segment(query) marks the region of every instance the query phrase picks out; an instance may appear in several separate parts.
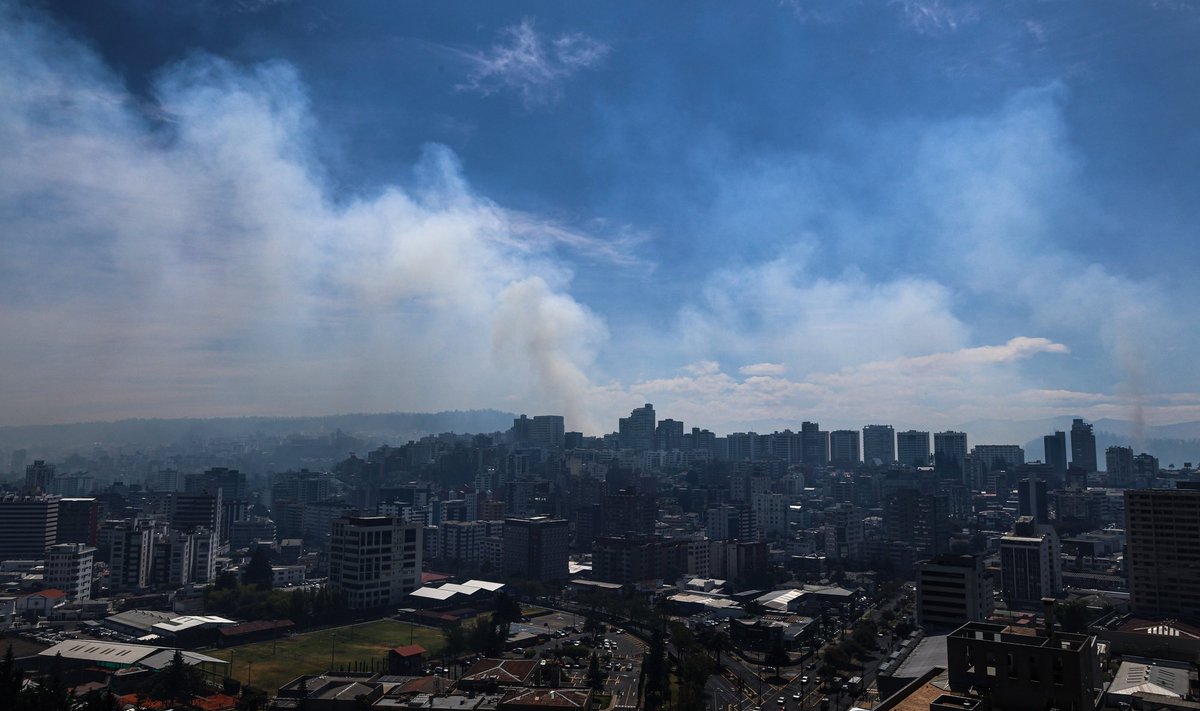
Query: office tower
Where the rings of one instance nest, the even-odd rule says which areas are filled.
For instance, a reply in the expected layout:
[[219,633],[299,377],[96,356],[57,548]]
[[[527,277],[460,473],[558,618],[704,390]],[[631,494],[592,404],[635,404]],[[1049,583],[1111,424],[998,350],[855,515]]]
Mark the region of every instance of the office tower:
[[59,500],[59,508],[56,543],[85,543],[94,547],[97,543],[97,537],[100,521],[100,502],[94,498],[64,498]]
[[525,446],[529,444],[532,438],[533,421],[524,414],[521,414],[518,418],[514,418],[512,427],[509,433],[509,441],[516,446]]
[[1123,488],[1131,486],[1135,483],[1134,460],[1133,450],[1129,447],[1111,446],[1105,450],[1106,468],[1106,482],[1109,487]]
[[946,640],[946,657],[949,686],[952,691],[971,696],[961,699],[948,694],[923,707],[934,709],[1070,709],[1074,711],[1096,711],[1098,701],[1103,698],[1105,678],[1101,671],[1095,636],[1068,633],[1051,629],[1047,631],[1014,628],[1001,624],[971,622],[950,633]]
[[190,533],[192,544],[192,569],[191,576],[193,582],[203,584],[215,581],[216,572],[216,560],[219,550],[218,534],[214,531],[204,528],[198,528]]
[[37,495],[19,496],[10,494],[0,497],[0,560],[42,560],[47,548],[56,543],[60,499],[56,496]]
[[754,524],[753,515],[750,508],[733,506],[728,504],[720,504],[708,507],[705,513],[705,536],[710,540],[754,540]]
[[503,573],[505,581],[522,580],[537,580],[545,582],[566,580],[568,573],[568,522],[563,519],[555,519],[544,515],[530,518],[509,518],[505,520],[503,530]]
[[934,557],[948,551],[950,537],[949,500],[945,494],[927,494],[916,488],[901,488],[889,494],[884,501],[884,528],[888,539],[909,544],[923,557]]
[[1089,473],[1097,472],[1097,447],[1092,425],[1081,419],[1074,419],[1071,431],[1071,464],[1084,470]]
[[684,426],[683,422],[670,419],[663,419],[657,425],[655,438],[656,440],[655,448],[662,451],[669,451],[682,450],[683,446],[683,440]]
[[64,591],[70,601],[81,601],[91,599],[93,575],[93,565],[95,548],[82,543],[60,543],[47,548],[45,554],[45,572],[44,581],[48,587]]
[[830,461],[834,466],[853,467],[861,463],[859,431],[855,430],[834,430],[829,433],[830,451]]
[[56,469],[54,465],[48,464],[42,460],[36,460],[31,464],[26,466],[23,493],[30,495],[51,494]]
[[397,605],[406,594],[419,587],[423,547],[422,540],[422,526],[403,522],[391,516],[345,516],[331,521],[329,549],[329,580],[331,587],[345,594],[349,609],[361,609]]
[[439,527],[439,548],[438,557],[445,561],[451,561],[457,564],[478,565],[483,562],[483,542],[486,538],[502,535],[503,523],[499,521],[481,521],[453,521],[445,523]]
[[1128,489],[1124,491],[1127,542],[1125,559],[1129,577],[1132,607],[1136,614],[1158,617],[1172,617],[1200,623],[1200,503],[1200,489],[1179,488],[1172,490]]
[[1068,466],[1066,436],[1063,431],[1056,431],[1051,435],[1043,436],[1044,452],[1044,461],[1053,467],[1055,474],[1055,481],[1064,481]]
[[636,451],[653,450],[656,425],[655,412],[652,404],[647,403],[643,407],[632,410],[629,417],[619,419],[618,441],[621,449],[630,449]]
[[962,481],[965,471],[965,461],[968,453],[967,436],[966,432],[947,431],[934,434],[934,461],[935,469],[941,477]]
[[859,509],[851,504],[842,502],[826,509],[824,529],[825,541],[825,553],[829,558],[842,560],[847,559],[857,559],[861,557],[864,538],[863,513]]
[[1146,482],[1146,485],[1160,474],[1159,460],[1155,457],[1147,453],[1142,453],[1134,457],[1134,471],[1135,479],[1141,482]]
[[928,431],[907,430],[896,434],[896,445],[898,461],[902,466],[928,466],[930,462],[930,436]]
[[573,450],[582,449],[584,445],[584,436],[582,432],[573,431],[564,433],[564,448],[568,450]]
[[176,530],[170,530],[156,537],[152,545],[150,582],[154,587],[180,587],[193,582],[193,559],[195,548],[191,534]]
[[787,520],[788,502],[785,494],[765,492],[756,494],[751,499],[751,509],[753,513],[757,539],[778,539],[784,537],[787,532]]
[[819,466],[827,464],[829,460],[829,450],[828,433],[820,430],[818,422],[803,422],[801,426],[801,459],[804,464]]
[[1047,490],[1047,482],[1043,479],[1035,477],[1029,477],[1018,480],[1018,516],[1032,518],[1036,524],[1049,524],[1049,506]]
[[654,533],[657,510],[654,496],[646,496],[627,490],[622,490],[617,493],[604,496],[602,507],[601,535],[615,535],[636,534],[649,535]]
[[109,565],[109,587],[112,592],[134,591],[146,588],[148,584],[152,560],[152,529],[131,521],[106,521],[101,524],[98,534],[98,553],[100,558],[107,561]]
[[247,497],[246,475],[238,470],[221,467],[213,467],[200,474],[189,474],[185,476],[184,491],[189,494],[214,493],[219,489],[224,500],[243,500]]
[[272,544],[276,541],[276,525],[270,518],[255,516],[236,521],[231,524],[229,540],[230,548],[234,550],[248,548],[253,544],[260,541]]
[[755,461],[760,458],[758,448],[760,442],[757,433],[752,432],[748,433],[737,432],[729,434],[726,439],[728,443],[728,459],[734,462]]
[[1052,527],[1035,524],[1033,517],[1020,517],[1017,522],[1012,533],[1002,537],[1000,545],[1002,593],[1010,608],[1031,608],[1040,607],[1042,598],[1056,596],[1062,589],[1062,570],[1059,541]]
[[982,467],[985,473],[1003,470],[1003,471],[1014,472],[1018,466],[1025,463],[1024,449],[1017,445],[976,445],[972,450],[972,454]]
[[547,450],[560,450],[564,448],[565,426],[563,415],[538,415],[533,418],[530,430],[530,444],[535,447]]
[[896,460],[895,432],[893,427],[889,425],[868,425],[863,427],[862,432],[863,453],[864,463],[869,466],[891,466]]
[[222,527],[223,499],[221,489],[212,492],[200,493],[175,493],[170,496],[169,513],[170,527],[181,531],[191,531],[201,527],[214,531],[220,531]]
[[993,589],[990,578],[986,575],[982,557],[973,555],[944,555],[918,563],[915,610],[918,625],[928,631],[955,629],[968,622],[985,620],[994,612]]

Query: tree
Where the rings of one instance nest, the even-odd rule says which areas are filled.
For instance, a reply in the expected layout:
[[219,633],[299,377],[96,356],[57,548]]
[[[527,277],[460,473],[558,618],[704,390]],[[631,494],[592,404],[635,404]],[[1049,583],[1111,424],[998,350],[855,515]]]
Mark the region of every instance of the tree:
[[12,699],[16,698],[22,686],[22,674],[16,669],[12,646],[11,643],[7,649],[3,661],[0,665],[0,698],[7,699]]
[[118,711],[119,705],[116,698],[110,690],[106,689],[98,689],[87,693],[82,698],[82,704],[76,707],[76,711]]
[[468,642],[466,634],[460,622],[454,622],[443,629],[443,634],[445,641],[445,653],[447,657],[456,657],[467,650]]
[[238,580],[236,575],[233,571],[225,570],[218,574],[214,582],[213,588],[216,590],[235,590],[238,584]]
[[778,669],[790,664],[791,660],[785,648],[781,639],[776,638],[768,649],[764,656],[764,662],[766,665],[776,667],[778,676]]
[[270,590],[273,582],[273,575],[265,546],[258,546],[254,551],[248,564],[242,575],[242,584],[247,585],[253,585],[259,590]]
[[184,660],[180,650],[175,650],[173,657],[155,681],[152,691],[153,696],[162,700],[180,702],[186,702],[200,686],[195,670],[188,666]]
[[591,688],[598,691],[603,688],[604,678],[600,670],[599,660],[595,652],[593,652],[589,663],[588,672],[588,680]]

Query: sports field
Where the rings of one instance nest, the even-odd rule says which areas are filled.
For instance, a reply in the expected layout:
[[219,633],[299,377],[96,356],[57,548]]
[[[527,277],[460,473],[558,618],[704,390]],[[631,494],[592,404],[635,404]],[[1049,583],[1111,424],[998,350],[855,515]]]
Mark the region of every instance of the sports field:
[[297,634],[275,640],[216,650],[208,650],[203,653],[233,662],[230,675],[245,684],[249,678],[250,685],[273,693],[282,684],[302,674],[315,674],[331,669],[354,669],[357,662],[359,669],[382,671],[386,669],[387,649],[415,643],[434,653],[440,651],[444,643],[441,631],[392,620],[378,620],[349,626]]

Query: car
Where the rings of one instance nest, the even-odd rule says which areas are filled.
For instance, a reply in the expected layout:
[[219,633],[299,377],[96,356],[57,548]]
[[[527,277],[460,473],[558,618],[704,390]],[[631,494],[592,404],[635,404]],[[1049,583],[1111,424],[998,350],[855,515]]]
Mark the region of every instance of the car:
[[806,665],[806,669],[811,671],[816,669],[818,665],[817,664],[816,662],[811,662]]
[[803,699],[803,695],[799,692],[797,692],[792,695],[792,699],[796,701],[799,701]]
[[777,698],[777,704],[780,706],[785,706],[786,704],[786,698],[782,696]]
[[805,675],[801,677],[801,682],[803,685],[807,685],[810,681],[810,677],[806,675]]

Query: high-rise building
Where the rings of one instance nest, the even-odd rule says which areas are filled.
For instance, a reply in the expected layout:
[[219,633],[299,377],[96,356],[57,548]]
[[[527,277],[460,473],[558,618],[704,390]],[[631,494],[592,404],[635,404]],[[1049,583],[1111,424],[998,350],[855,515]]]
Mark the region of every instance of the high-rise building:
[[170,527],[182,531],[192,531],[202,527],[214,531],[221,531],[223,508],[222,500],[224,494],[219,487],[216,491],[195,493],[175,493],[171,495],[169,503],[169,513]]
[[70,601],[81,601],[91,599],[94,555],[96,549],[83,543],[59,543],[46,549],[44,582],[51,588],[63,590]]
[[864,539],[863,515],[861,510],[849,503],[842,502],[826,509],[824,526],[825,544],[825,553],[830,558],[840,560],[861,558]]
[[629,417],[619,419],[618,437],[621,448],[641,451],[653,449],[656,425],[655,412],[652,404],[647,403],[643,407],[632,410]]
[[1134,455],[1131,447],[1110,446],[1105,450],[1106,468],[1106,482],[1109,487],[1122,488],[1131,486],[1135,484]]
[[1056,431],[1051,435],[1043,436],[1044,452],[1044,461],[1053,467],[1055,474],[1055,481],[1060,482],[1064,481],[1068,466],[1066,436],[1063,431]]
[[853,467],[861,463],[860,446],[860,433],[856,430],[834,430],[829,433],[830,453],[830,461],[834,466]]
[[1038,524],[1049,524],[1049,504],[1046,480],[1035,477],[1021,478],[1018,483],[1018,515],[1022,517],[1030,517]]
[[976,445],[972,450],[972,454],[982,467],[984,472],[1003,471],[1014,472],[1019,465],[1025,464],[1025,456],[1023,448],[1017,445]]
[[478,565],[484,561],[483,548],[485,539],[502,535],[503,521],[448,521],[439,526],[440,546],[439,557],[444,560],[467,565]]
[[399,518],[388,516],[346,516],[332,520],[330,528],[329,555],[329,580],[331,587],[345,594],[349,609],[364,609],[398,605],[405,595],[419,587],[423,546],[421,525],[402,522]]
[[1079,418],[1073,420],[1071,431],[1071,462],[1072,466],[1078,467],[1090,473],[1097,472],[1097,447],[1092,425]]
[[608,536],[634,534],[647,535],[653,534],[657,515],[655,498],[630,491],[622,490],[616,493],[607,495],[603,497],[601,529],[602,535]]
[[891,466],[896,460],[896,448],[894,427],[888,425],[865,425],[862,430],[863,456],[866,466]]
[[193,582],[193,575],[195,547],[191,533],[187,533],[177,530],[169,530],[156,538],[152,547],[150,582],[157,587],[180,587]]
[[928,466],[930,462],[930,435],[928,431],[907,430],[896,434],[897,450],[897,455],[899,463],[904,466]]
[[518,418],[514,418],[512,427],[509,433],[509,439],[511,443],[517,446],[526,446],[531,442],[532,436],[533,421],[524,414],[521,414]]
[[942,478],[948,478],[962,481],[965,469],[965,463],[968,452],[966,432],[946,431],[934,433],[934,463],[935,469]]
[[0,497],[0,560],[42,559],[47,548],[56,543],[60,500],[58,496],[34,495],[27,496],[5,495]]
[[1039,608],[1043,598],[1056,596],[1062,589],[1062,567],[1059,540],[1052,527],[1035,524],[1031,516],[1018,519],[1013,533],[1003,536],[1000,545],[1002,593],[1010,608]]
[[820,430],[819,423],[806,421],[801,424],[801,457],[804,464],[819,466],[827,464],[829,460],[829,449],[828,432]]
[[1178,488],[1173,490],[1143,489],[1126,489],[1124,493],[1127,542],[1125,560],[1128,569],[1132,608],[1139,615],[1181,618],[1193,623],[1200,622],[1200,505],[1200,489]]
[[109,587],[111,591],[118,592],[139,590],[147,587],[151,570],[152,554],[152,528],[132,521],[116,520],[102,522],[98,534],[98,554],[109,563]]
[[900,541],[912,545],[919,555],[925,557],[937,557],[948,550],[950,537],[949,500],[945,494],[927,494],[915,488],[901,488],[890,493],[884,501],[884,525],[888,540]]
[[23,493],[30,495],[50,494],[52,492],[56,469],[53,464],[48,464],[43,460],[36,460],[31,464],[25,467],[25,479]]
[[94,498],[64,498],[59,500],[59,510],[56,539],[56,543],[85,543],[94,547],[97,543],[97,537],[100,521],[100,502]]
[[656,440],[655,449],[663,451],[668,451],[682,450],[683,446],[683,440],[684,426],[683,422],[671,419],[662,419],[657,425],[655,438]]
[[568,574],[568,522],[563,519],[555,519],[544,515],[528,518],[509,518],[505,520],[503,530],[503,572],[505,580],[537,580],[545,582],[566,580]]
[[968,622],[986,620],[993,612],[993,587],[990,578],[986,575],[982,558],[974,555],[944,555],[919,563],[917,573],[915,610],[918,624],[928,631],[954,629]]
[[565,422],[562,415],[538,415],[533,418],[530,430],[530,442],[532,446],[548,450],[560,450],[564,448],[565,428]]

